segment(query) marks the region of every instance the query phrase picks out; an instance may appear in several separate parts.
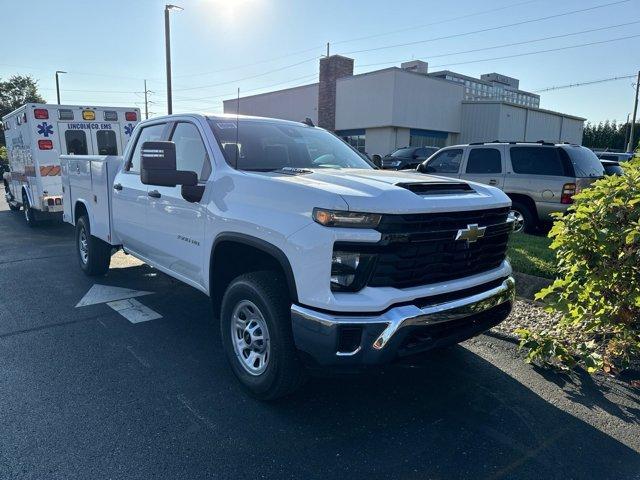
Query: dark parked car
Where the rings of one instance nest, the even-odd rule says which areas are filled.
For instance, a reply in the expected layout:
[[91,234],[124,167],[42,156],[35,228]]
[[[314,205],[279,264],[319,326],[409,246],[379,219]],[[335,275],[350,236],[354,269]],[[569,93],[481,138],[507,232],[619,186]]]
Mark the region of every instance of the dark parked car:
[[386,156],[382,160],[382,169],[389,169],[400,170],[409,169],[416,169],[418,165],[440,149],[437,147],[403,147]]
[[606,160],[600,160],[603,166],[605,171],[605,175],[623,175],[624,171],[620,165],[618,161]]

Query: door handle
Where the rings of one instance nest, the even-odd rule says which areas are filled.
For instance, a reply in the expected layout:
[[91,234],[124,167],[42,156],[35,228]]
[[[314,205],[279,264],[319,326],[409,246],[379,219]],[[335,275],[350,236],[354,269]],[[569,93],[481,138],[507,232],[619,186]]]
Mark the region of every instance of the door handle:
[[121,184],[117,183],[113,185],[113,188],[116,190],[121,191],[123,188]]
[[497,185],[498,183],[499,182],[495,179],[490,179],[489,181],[489,185]]
[[160,198],[161,196],[161,195],[157,190],[153,190],[148,192],[148,196],[151,197],[156,198]]

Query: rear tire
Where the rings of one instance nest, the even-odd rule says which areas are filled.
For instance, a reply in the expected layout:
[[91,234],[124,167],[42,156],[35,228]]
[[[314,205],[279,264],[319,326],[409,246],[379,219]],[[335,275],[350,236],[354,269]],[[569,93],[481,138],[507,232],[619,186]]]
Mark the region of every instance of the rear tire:
[[97,276],[104,275],[108,272],[111,258],[111,246],[102,240],[91,235],[90,224],[88,217],[85,214],[76,221],[76,245],[80,266],[84,273],[89,276]]
[[304,379],[304,370],[298,358],[293,339],[291,326],[290,307],[286,283],[280,274],[274,271],[261,271],[241,275],[234,279],[227,288],[222,300],[220,322],[222,342],[233,372],[245,389],[253,396],[262,400],[273,400],[291,393],[301,385]]
[[37,223],[36,216],[34,209],[30,205],[27,195],[23,192],[23,203],[24,217],[27,225],[32,228],[36,226]]
[[533,233],[537,230],[538,224],[536,217],[529,207],[525,204],[514,200],[512,203],[511,211],[516,217],[516,223],[514,226],[514,232],[518,232]]

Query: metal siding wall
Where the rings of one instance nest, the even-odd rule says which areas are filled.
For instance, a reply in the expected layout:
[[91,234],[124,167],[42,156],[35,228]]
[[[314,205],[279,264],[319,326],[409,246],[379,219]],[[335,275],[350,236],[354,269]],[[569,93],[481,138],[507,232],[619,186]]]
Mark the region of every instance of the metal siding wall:
[[500,114],[500,121],[498,137],[496,139],[507,142],[514,141],[523,141],[525,137],[525,128],[527,121],[527,109],[515,107],[508,105],[501,105]]
[[582,144],[583,136],[583,132],[584,122],[580,120],[572,119],[564,117],[564,120],[561,139],[562,142],[568,142],[578,144]]
[[558,142],[560,139],[560,128],[561,130],[562,117],[548,113],[533,110],[529,110],[529,114],[527,123],[527,127],[525,137],[525,141],[534,141],[542,140],[550,142]]
[[462,125],[461,132],[459,136],[459,142],[463,144],[467,143],[496,140],[499,136],[500,112],[500,105],[496,103],[487,104],[471,103],[464,103],[462,106]]

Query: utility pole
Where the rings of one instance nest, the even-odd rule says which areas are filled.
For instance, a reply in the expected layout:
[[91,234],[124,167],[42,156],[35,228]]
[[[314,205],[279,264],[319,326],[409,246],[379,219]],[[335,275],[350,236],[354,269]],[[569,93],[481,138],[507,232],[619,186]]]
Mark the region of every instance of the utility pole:
[[61,102],[60,97],[59,78],[59,74],[63,74],[68,72],[62,71],[56,71],[55,74],[56,89],[57,99],[57,103],[59,106]]
[[148,111],[148,93],[146,79],[144,81],[144,94],[145,114],[145,119],[148,119],[149,112]]
[[630,123],[630,113],[628,113],[627,116],[627,118],[625,126],[625,135],[624,146],[627,146],[629,142]]
[[630,131],[630,135],[629,142],[627,148],[627,152],[633,152],[635,148],[635,143],[634,132],[637,114],[638,103],[638,99],[640,90],[640,71],[638,71],[636,86],[635,102],[634,105],[632,120]]
[[172,114],[172,94],[171,71],[170,37],[170,10],[176,10],[181,11],[183,8],[176,5],[166,4],[164,12],[165,32],[166,67],[167,85],[167,108],[168,114]]

